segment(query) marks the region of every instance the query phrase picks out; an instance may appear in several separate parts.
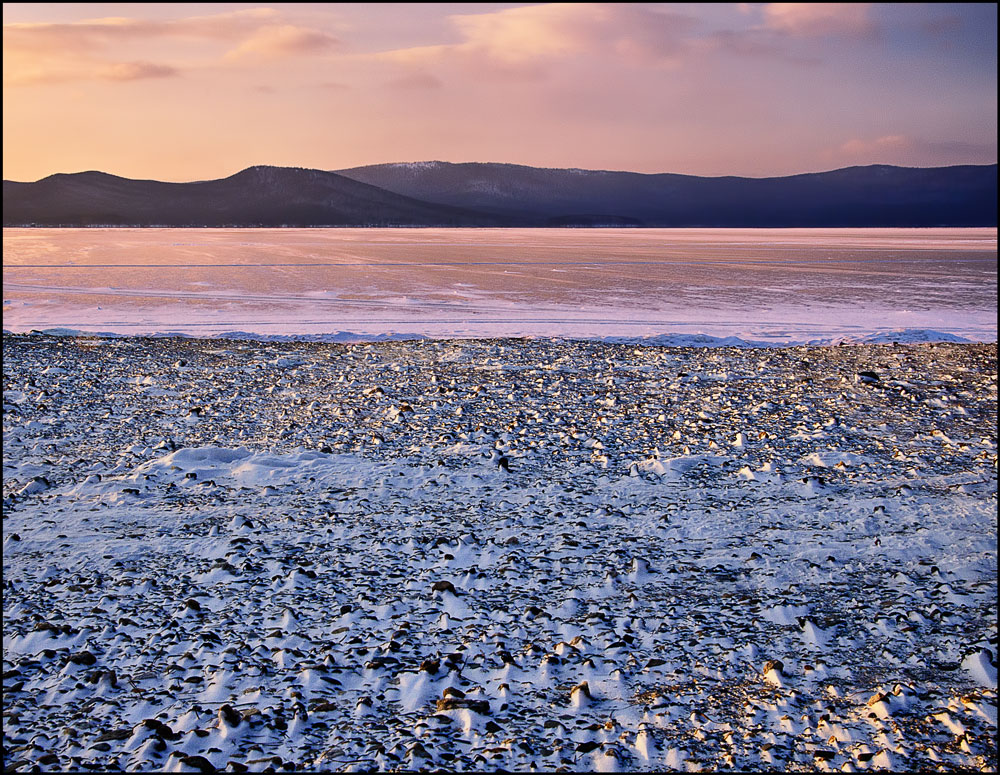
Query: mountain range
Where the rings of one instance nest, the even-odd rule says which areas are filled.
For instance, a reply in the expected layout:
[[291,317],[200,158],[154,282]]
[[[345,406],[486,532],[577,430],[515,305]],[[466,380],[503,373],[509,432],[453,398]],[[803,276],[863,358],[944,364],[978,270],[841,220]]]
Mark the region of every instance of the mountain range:
[[128,179],[101,172],[56,174],[35,182],[3,181],[3,226],[207,226],[211,227],[348,226],[524,227],[581,226],[714,227],[754,227],[997,226],[997,164],[918,168],[877,165],[845,168],[832,171],[771,178],[718,177],[544,168],[494,163],[451,163],[437,161],[375,165],[334,171],[266,166],[253,166],[225,179],[184,183]]

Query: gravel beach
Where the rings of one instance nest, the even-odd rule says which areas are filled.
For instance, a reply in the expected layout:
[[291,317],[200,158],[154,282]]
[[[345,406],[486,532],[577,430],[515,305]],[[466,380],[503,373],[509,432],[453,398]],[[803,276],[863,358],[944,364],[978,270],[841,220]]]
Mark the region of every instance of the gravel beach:
[[675,348],[547,338],[337,343],[4,334],[3,525],[4,766],[19,771],[118,768],[133,770],[719,770],[997,770],[997,345],[952,343],[776,348]]

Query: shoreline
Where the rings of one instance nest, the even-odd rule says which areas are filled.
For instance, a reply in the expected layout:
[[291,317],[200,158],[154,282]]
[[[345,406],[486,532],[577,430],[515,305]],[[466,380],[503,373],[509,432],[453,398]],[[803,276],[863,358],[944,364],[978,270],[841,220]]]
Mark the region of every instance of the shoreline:
[[531,335],[477,334],[461,335],[409,333],[389,331],[375,334],[346,331],[313,334],[301,333],[273,334],[249,331],[232,331],[203,335],[173,331],[154,333],[125,333],[113,331],[94,331],[74,328],[52,327],[22,331],[2,330],[3,337],[39,337],[113,340],[126,339],[149,340],[257,342],[261,343],[296,342],[307,344],[359,344],[389,342],[460,342],[491,341],[571,343],[585,343],[677,348],[696,348],[779,349],[833,347],[941,345],[950,344],[983,345],[997,344],[997,339],[972,339],[946,332],[922,329],[871,332],[863,335],[830,337],[784,342],[770,342],[734,336],[715,336],[702,333],[687,334],[683,333],[639,335],[578,336],[546,334]]
[[957,343],[765,348],[664,347],[545,339],[426,340],[341,343],[172,338],[19,335],[4,333],[4,742],[10,765],[118,769],[234,768],[525,770],[842,769],[996,770],[997,345]]

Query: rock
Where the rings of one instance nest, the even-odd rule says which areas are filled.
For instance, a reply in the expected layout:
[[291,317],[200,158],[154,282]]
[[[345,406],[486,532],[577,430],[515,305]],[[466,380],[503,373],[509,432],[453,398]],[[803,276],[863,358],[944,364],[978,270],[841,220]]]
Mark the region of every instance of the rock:
[[91,666],[97,663],[97,657],[91,652],[86,650],[85,651],[79,652],[70,656],[70,662],[80,665]]
[[450,697],[447,697],[437,700],[436,707],[438,711],[454,710],[461,709],[467,709],[481,715],[489,715],[491,712],[490,705],[488,700],[476,700],[464,698]]
[[113,688],[118,686],[117,674],[112,670],[97,670],[90,673],[86,678],[87,682],[93,684],[97,684],[104,680],[106,680]]
[[122,729],[110,730],[102,733],[93,741],[98,742],[102,742],[120,740],[128,740],[133,734],[132,729],[124,728]]
[[438,673],[440,666],[440,661],[437,659],[426,659],[421,662],[419,668],[420,670],[426,672],[431,675],[434,675]]
[[25,495],[33,494],[44,491],[52,487],[52,483],[44,476],[34,476],[27,484],[18,491],[18,494]]
[[193,768],[203,773],[213,773],[217,771],[210,761],[204,757],[199,755],[189,755],[185,754],[180,757],[180,762],[183,766]]
[[151,730],[155,735],[163,740],[174,740],[181,736],[181,732],[176,732],[167,725],[159,720],[154,718],[147,718],[140,723],[140,725]]
[[223,704],[218,711],[219,726],[225,725],[231,727],[239,726],[242,720],[242,715],[234,710],[232,706],[228,704]]
[[778,673],[783,673],[783,663],[779,660],[769,660],[764,665],[761,673],[765,675],[772,671],[776,671]]

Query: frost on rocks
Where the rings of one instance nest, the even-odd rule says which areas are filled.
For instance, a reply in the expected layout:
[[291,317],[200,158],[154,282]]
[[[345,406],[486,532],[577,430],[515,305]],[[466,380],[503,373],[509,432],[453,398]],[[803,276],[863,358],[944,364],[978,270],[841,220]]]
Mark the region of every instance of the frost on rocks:
[[421,341],[357,344],[4,335],[4,766],[16,770],[490,770],[913,770],[996,769],[996,345],[877,345],[759,350],[536,340]]

